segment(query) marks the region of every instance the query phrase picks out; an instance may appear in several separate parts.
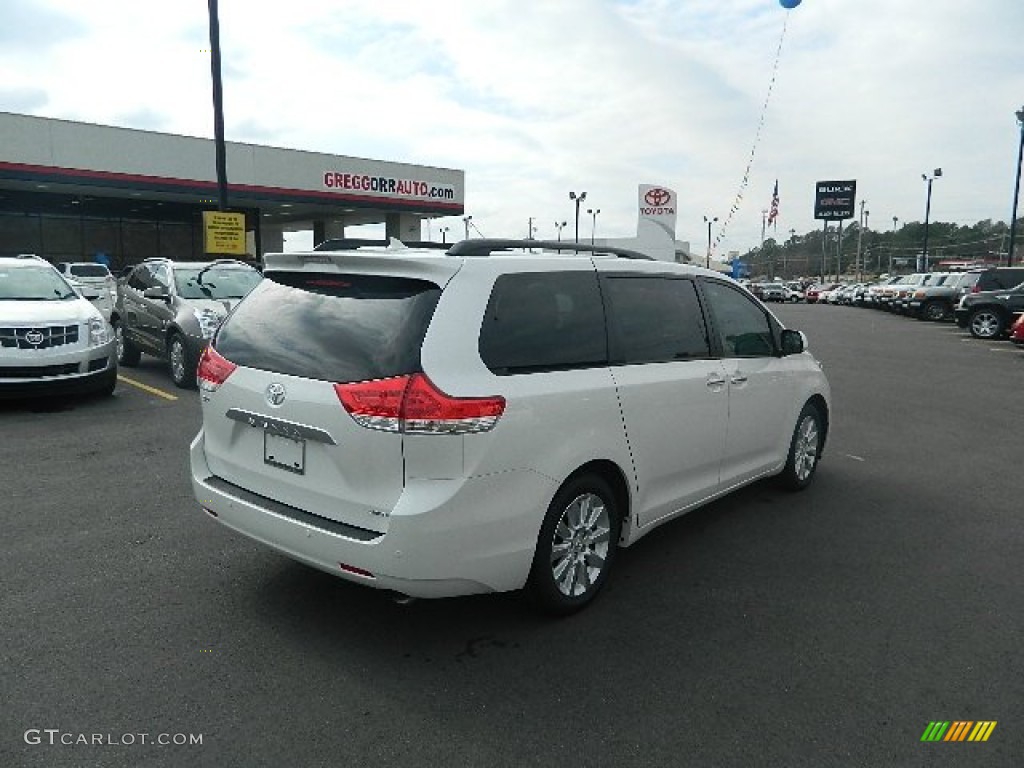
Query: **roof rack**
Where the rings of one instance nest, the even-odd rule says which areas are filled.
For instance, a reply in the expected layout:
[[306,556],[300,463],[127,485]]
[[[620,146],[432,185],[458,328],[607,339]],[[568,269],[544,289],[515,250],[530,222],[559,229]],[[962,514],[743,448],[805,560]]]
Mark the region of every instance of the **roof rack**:
[[555,251],[557,256],[563,252],[573,253],[582,251],[597,254],[613,255],[619,258],[654,261],[652,256],[633,250],[605,245],[595,245],[565,241],[552,241],[529,239],[483,239],[463,240],[452,245],[446,253],[453,256],[487,256],[497,252],[503,252],[515,249],[543,249],[541,254],[533,255],[551,255],[550,251]]
[[431,241],[400,241],[395,238],[377,239],[343,238],[332,238],[321,242],[314,247],[313,251],[346,251],[357,250],[364,247],[389,248],[393,250],[402,248],[415,249],[424,248],[446,250],[452,245],[448,243],[439,243]]

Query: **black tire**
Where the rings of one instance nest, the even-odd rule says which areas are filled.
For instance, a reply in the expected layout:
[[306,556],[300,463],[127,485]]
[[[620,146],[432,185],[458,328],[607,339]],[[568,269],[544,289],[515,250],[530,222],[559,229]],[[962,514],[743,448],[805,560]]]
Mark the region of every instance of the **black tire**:
[[945,303],[941,301],[928,301],[921,307],[919,318],[934,322],[940,322],[944,320],[948,313],[948,309]]
[[112,322],[117,343],[117,361],[119,366],[132,367],[137,366],[141,357],[141,351],[123,334],[123,323],[118,319]]
[[178,388],[187,389],[196,389],[196,370],[198,361],[190,351],[184,337],[179,333],[174,333],[167,341],[167,354],[168,368],[172,381]]
[[988,340],[999,338],[1006,329],[1006,321],[998,310],[988,307],[981,307],[971,312],[967,321],[967,327],[971,335],[976,338]]
[[93,393],[100,398],[111,397],[114,393],[117,381],[117,371],[114,369],[104,376],[101,383]]
[[809,486],[815,474],[820,457],[825,434],[822,414],[814,404],[806,403],[798,418],[791,442],[786,464],[779,478],[783,486],[794,491],[802,490]]
[[606,581],[615,557],[621,526],[621,512],[612,489],[604,479],[595,475],[581,475],[568,480],[554,496],[541,527],[527,589],[535,604],[545,612],[557,615],[568,615],[581,609],[592,601]]

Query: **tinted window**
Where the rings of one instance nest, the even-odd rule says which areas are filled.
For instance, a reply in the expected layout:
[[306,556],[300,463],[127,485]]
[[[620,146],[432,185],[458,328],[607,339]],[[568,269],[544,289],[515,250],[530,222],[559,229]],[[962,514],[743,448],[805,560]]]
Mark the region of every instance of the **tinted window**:
[[715,322],[715,332],[725,357],[771,356],[774,352],[771,328],[767,315],[761,307],[737,289],[723,283],[708,280],[704,284],[704,290]]
[[390,377],[420,370],[420,347],[441,291],[433,283],[407,278],[358,275],[274,272],[261,282],[233,312],[218,333],[215,344],[219,352],[234,363],[248,367],[338,383]]
[[129,287],[140,292],[154,285],[153,279],[148,266],[140,265],[134,269],[129,278],[127,283]]
[[502,375],[600,365],[607,363],[607,345],[602,306],[596,275],[592,271],[555,273],[527,273],[504,275],[496,280],[484,317],[479,342],[480,358],[495,374]]
[[985,291],[990,290],[1003,290],[1013,288],[1024,281],[1024,269],[1007,267],[994,269],[981,273],[979,284],[979,290]]
[[109,275],[109,271],[105,266],[98,264],[74,264],[70,266],[70,274],[76,277],[105,277]]
[[612,362],[620,364],[659,362],[710,357],[710,350],[706,330],[695,287],[691,280],[654,277],[612,277],[604,280],[605,297],[608,303],[608,324]]

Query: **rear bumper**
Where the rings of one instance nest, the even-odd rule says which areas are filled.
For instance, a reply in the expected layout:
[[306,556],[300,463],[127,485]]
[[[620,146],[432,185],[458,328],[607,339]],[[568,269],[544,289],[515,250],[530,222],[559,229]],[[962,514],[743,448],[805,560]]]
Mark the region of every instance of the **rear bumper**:
[[530,471],[508,472],[484,477],[409,482],[389,517],[385,534],[351,527],[237,489],[212,475],[205,457],[204,434],[201,430],[191,445],[190,456],[193,489],[199,503],[209,515],[227,527],[310,566],[371,588],[391,590],[415,597],[432,598],[519,589],[524,586],[531,566],[538,532],[548,504],[557,488],[552,480]]

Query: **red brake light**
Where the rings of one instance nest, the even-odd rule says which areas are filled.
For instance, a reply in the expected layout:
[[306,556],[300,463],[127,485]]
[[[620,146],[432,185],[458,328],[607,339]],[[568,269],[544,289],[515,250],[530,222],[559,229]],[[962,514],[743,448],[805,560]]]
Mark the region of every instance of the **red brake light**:
[[197,381],[200,388],[203,392],[215,392],[237,368],[237,366],[219,354],[211,345],[207,345],[200,358],[197,369]]
[[341,403],[354,420],[364,427],[386,431],[400,431],[400,414],[402,399],[409,382],[409,376],[390,378],[343,384],[335,384],[334,389]]
[[354,420],[362,426],[373,429],[423,434],[456,434],[480,432],[491,430],[504,411],[505,401],[501,396],[464,398],[450,396],[438,389],[425,374],[418,373],[410,375],[371,381],[334,385],[339,400]]
[[975,293],[980,292],[980,287],[978,283],[976,283],[971,287],[970,291],[971,293]]

